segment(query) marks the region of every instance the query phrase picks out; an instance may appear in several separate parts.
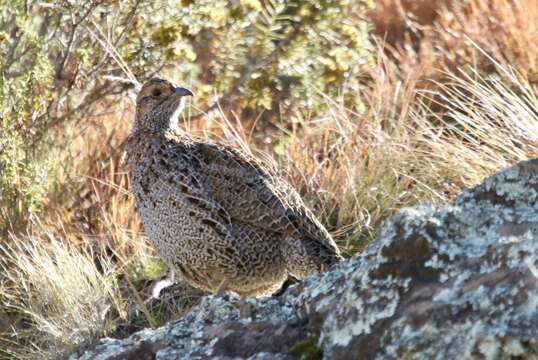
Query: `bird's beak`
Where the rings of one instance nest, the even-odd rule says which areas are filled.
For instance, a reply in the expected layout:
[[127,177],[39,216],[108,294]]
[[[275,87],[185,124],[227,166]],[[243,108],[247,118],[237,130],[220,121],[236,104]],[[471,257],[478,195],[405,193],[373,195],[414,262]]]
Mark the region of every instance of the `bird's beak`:
[[181,87],[177,87],[174,89],[174,93],[180,96],[194,96],[194,93],[190,90],[186,88]]

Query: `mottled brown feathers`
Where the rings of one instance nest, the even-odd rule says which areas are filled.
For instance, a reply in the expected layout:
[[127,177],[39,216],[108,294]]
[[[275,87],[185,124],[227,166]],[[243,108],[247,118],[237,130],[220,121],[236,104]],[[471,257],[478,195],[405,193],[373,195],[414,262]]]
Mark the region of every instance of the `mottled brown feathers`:
[[[138,211],[146,232],[159,253],[181,277],[194,286],[214,292],[225,282],[228,289],[243,295],[268,295],[276,291],[288,277],[302,278],[312,273],[326,270],[331,265],[341,259],[338,249],[330,235],[305,205],[293,188],[273,171],[248,154],[226,145],[194,137],[174,130],[180,103],[177,88],[166,80],[154,79],[144,85],[138,97],[136,117],[128,148],[131,181]],[[187,89],[183,94],[192,95]]]

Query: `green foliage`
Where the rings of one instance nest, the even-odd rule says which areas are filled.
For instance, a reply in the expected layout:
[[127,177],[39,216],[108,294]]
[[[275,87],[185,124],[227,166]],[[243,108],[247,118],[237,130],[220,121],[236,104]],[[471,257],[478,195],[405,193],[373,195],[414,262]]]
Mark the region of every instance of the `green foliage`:
[[163,48],[167,60],[177,62],[172,70],[180,78],[189,78],[197,84],[198,95],[208,98],[216,93],[225,109],[232,101],[238,106],[255,110],[289,111],[299,106],[316,111],[325,103],[318,93],[324,93],[334,98],[342,94],[346,94],[345,103],[351,107],[358,106],[356,94],[359,90],[360,73],[372,63],[371,47],[368,40],[368,26],[360,17],[369,7],[369,1],[261,1],[253,0],[231,1],[182,1],[181,6],[163,8],[169,15],[166,21],[161,20],[165,16],[145,17],[153,46]]
[[13,2],[9,10],[5,8],[0,15],[0,157],[0,216],[0,229],[5,228],[8,220],[26,215],[27,211],[32,211],[36,204],[41,203],[46,192],[46,180],[50,169],[47,165],[47,154],[41,152],[41,148],[33,145],[34,138],[41,132],[40,126],[41,120],[45,115],[52,98],[51,88],[53,79],[52,66],[47,57],[42,55],[47,48],[38,36],[40,22],[24,11],[23,2]]

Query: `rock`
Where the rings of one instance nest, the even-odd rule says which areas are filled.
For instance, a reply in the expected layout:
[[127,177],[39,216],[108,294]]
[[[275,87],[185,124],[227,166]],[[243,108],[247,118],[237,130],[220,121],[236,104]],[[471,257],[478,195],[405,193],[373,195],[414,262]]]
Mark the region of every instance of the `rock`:
[[242,298],[230,295],[205,297],[200,305],[180,319],[155,330],[144,330],[122,340],[104,339],[92,349],[80,354],[73,354],[70,359],[143,359],[214,358],[285,359],[298,358],[357,359],[432,359],[477,358],[481,359],[538,358],[538,159],[520,163],[487,179],[480,185],[465,191],[450,204],[442,207],[427,205],[401,210],[382,228],[378,237],[362,254],[338,265],[326,273],[310,277],[286,291],[282,296],[264,299]]

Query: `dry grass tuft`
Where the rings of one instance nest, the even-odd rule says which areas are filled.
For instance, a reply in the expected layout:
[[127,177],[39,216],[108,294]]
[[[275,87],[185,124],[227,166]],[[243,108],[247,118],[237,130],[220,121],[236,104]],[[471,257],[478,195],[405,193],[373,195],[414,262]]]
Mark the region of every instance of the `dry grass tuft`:
[[[498,71],[503,73],[505,80],[503,81],[497,76],[484,77],[475,72],[468,75],[463,73],[458,76],[450,75],[451,83],[440,85],[443,94],[437,96],[444,105],[444,112],[440,114],[427,109],[422,110],[430,119],[418,121],[419,129],[425,133],[425,142],[431,161],[444,164],[446,174],[454,179],[459,178],[462,186],[468,186],[476,183],[493,172],[517,162],[538,156],[538,101],[535,88],[524,78],[512,70],[498,67]],[[423,97],[431,100],[431,94],[426,92]]]
[[45,239],[29,235],[23,238],[12,237],[9,245],[1,247],[2,257],[0,268],[4,275],[0,290],[0,301],[7,316],[19,322],[20,327],[12,329],[6,340],[15,343],[27,344],[24,348],[17,349],[17,356],[28,358],[43,356],[50,358],[56,358],[67,355],[75,346],[89,342],[112,331],[115,327],[107,315],[112,310],[124,317],[125,312],[114,269],[109,260],[82,250],[74,245],[52,237]]

